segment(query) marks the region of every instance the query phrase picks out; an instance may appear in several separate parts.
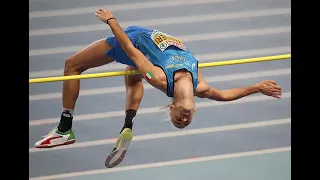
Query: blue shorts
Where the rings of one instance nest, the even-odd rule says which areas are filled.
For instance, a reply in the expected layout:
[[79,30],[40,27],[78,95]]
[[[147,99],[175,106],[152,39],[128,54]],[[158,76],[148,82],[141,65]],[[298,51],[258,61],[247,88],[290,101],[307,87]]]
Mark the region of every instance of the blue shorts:
[[[108,37],[106,40],[112,47],[112,49],[111,49],[105,53],[107,55],[114,59],[115,59],[115,61],[123,64],[131,66],[136,67],[136,66],[133,62],[126,54],[121,47],[119,43],[113,35],[112,37]],[[124,30],[124,31],[127,35],[131,41],[134,46],[137,47],[137,38],[141,33],[153,31],[151,30],[137,26],[129,26],[128,28]]]

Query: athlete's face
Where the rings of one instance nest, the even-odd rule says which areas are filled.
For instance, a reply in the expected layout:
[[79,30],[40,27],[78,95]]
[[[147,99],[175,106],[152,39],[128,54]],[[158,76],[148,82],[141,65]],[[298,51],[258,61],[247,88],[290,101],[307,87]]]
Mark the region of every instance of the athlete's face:
[[192,121],[195,112],[195,108],[187,109],[181,106],[170,105],[170,112],[171,122],[172,122],[174,126],[180,129],[184,128],[189,125]]

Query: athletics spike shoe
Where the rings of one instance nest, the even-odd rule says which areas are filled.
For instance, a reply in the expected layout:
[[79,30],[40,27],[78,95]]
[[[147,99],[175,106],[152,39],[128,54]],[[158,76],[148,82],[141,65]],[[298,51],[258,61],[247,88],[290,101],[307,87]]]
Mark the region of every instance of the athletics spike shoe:
[[65,132],[61,132],[56,128],[54,129],[47,135],[43,137],[45,138],[35,143],[35,147],[38,148],[50,148],[58,146],[66,145],[75,143],[75,136],[71,129]]
[[106,167],[108,168],[112,168],[116,166],[121,163],[121,162],[124,158],[129,146],[133,136],[132,131],[130,128],[125,128],[121,133],[118,138],[113,150],[112,151],[108,156],[106,159],[105,164]]

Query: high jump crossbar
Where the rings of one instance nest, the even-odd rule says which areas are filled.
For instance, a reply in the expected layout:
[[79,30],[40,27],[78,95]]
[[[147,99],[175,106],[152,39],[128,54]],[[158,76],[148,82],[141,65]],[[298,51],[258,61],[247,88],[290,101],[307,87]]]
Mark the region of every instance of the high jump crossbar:
[[[39,78],[29,79],[29,84],[38,83],[53,82],[70,80],[81,79],[99,78],[106,77],[129,75],[139,74],[141,73],[137,70],[132,70],[128,71],[110,72],[87,74],[78,75],[64,76],[51,77]],[[280,55],[277,55],[260,57],[241,59],[232,60],[203,63],[199,64],[199,68],[204,68],[218,66],[222,66],[238,64],[250,63],[266,61],[279,60],[287,59],[291,58],[291,54],[284,54]]]

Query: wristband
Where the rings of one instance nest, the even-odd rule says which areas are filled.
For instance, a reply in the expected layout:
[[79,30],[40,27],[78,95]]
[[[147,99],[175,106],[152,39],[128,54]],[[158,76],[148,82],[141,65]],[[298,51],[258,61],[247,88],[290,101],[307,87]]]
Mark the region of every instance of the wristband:
[[113,17],[108,19],[107,20],[107,24],[109,25],[108,21],[112,19],[113,19],[117,20]]

